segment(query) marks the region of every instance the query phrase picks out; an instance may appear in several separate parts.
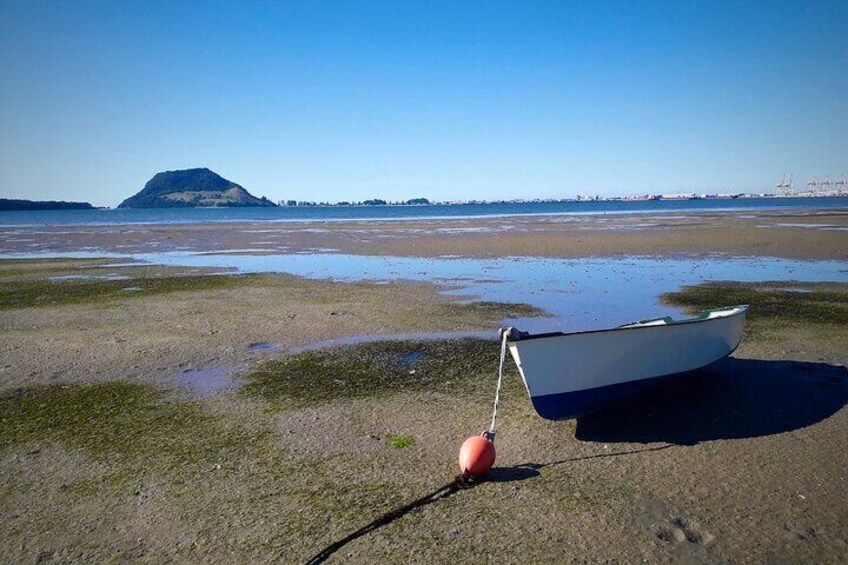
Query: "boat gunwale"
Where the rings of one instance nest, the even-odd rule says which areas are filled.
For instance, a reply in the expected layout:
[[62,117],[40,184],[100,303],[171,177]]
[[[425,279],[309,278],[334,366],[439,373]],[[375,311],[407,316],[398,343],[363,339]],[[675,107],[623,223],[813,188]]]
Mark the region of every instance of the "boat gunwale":
[[[591,334],[622,331],[669,328],[677,326],[723,320],[727,320],[740,315],[744,316],[750,308],[748,304],[723,307],[719,307],[708,310],[703,310],[697,317],[680,320],[675,320],[671,323],[651,325],[639,325],[629,326],[626,324],[622,327],[609,328],[571,332],[548,332],[537,334],[532,334],[526,333],[515,339],[508,338],[507,343],[512,344],[525,341],[558,337],[566,337]],[[738,311],[725,316],[721,316],[713,318],[704,317],[704,314],[724,310],[730,310],[732,309],[739,309]]]

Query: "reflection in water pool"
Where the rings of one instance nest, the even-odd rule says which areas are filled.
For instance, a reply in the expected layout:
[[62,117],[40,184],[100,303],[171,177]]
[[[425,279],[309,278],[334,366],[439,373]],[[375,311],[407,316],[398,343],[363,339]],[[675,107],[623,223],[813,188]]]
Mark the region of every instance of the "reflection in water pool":
[[267,272],[292,274],[312,278],[346,281],[372,281],[385,282],[395,280],[427,281],[447,286],[446,293],[472,299],[531,304],[553,314],[552,318],[510,320],[504,322],[529,331],[567,331],[601,328],[656,316],[680,314],[677,310],[659,303],[659,296],[663,293],[710,280],[759,281],[824,281],[848,282],[848,264],[838,261],[808,261],[755,257],[668,258],[660,259],[637,257],[566,259],[519,257],[496,259],[390,257],[338,254],[278,255],[215,255],[172,252],[168,253],[132,255],[136,259],[158,264],[188,267],[213,267],[247,273]]

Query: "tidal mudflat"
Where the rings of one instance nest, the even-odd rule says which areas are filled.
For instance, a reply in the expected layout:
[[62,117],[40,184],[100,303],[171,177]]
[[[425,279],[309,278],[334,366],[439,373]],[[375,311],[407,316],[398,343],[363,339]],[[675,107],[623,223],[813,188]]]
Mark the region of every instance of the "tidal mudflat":
[[792,258],[848,260],[848,213],[844,208],[823,209],[752,210],[657,213],[593,214],[379,220],[250,221],[234,222],[88,225],[0,225],[0,253],[84,251],[104,253],[217,252],[228,249],[259,254],[335,252],[359,255],[427,257],[453,256],[498,258],[513,256],[568,258],[595,256],[645,256],[662,257],[682,253],[699,256],[714,254]]
[[[843,263],[718,257],[699,263],[689,256],[586,259],[589,269],[572,264],[574,287],[557,288],[544,269],[570,257],[479,260],[486,270],[463,273],[461,260],[366,259],[358,273],[329,273],[334,256],[343,268],[345,256],[321,253],[311,272],[248,267],[250,261],[278,261],[277,254],[198,255],[193,250],[164,265],[107,258],[0,260],[2,341],[0,375],[0,560],[12,562],[53,559],[69,561],[142,560],[305,562],[312,558],[357,562],[463,561],[472,555],[499,562],[601,561],[796,561],[843,562],[848,554],[845,433],[848,429],[848,323],[848,292]],[[733,357],[692,377],[573,422],[546,422],[535,415],[511,363],[501,404],[497,464],[488,480],[467,489],[454,486],[460,441],[488,424],[499,350],[494,340],[451,336],[489,332],[506,320],[553,324],[593,323],[573,314],[592,301],[625,309],[631,300],[641,311],[615,316],[619,323],[653,314],[741,302],[752,305],[744,341]],[[522,268],[544,282],[531,289],[509,274]],[[359,343],[355,336],[398,335],[409,339]]]

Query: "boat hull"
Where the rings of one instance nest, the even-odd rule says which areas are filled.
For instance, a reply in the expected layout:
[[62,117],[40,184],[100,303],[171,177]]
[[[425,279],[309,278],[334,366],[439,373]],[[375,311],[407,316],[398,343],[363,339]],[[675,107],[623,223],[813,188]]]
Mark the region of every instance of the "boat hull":
[[686,374],[710,364],[730,354],[740,343],[747,307],[742,306],[727,310],[711,318],[707,314],[695,319],[675,322],[640,325],[588,332],[531,336],[509,341],[510,352],[518,367],[534,408],[541,417],[551,420],[564,420],[587,414],[649,387]]

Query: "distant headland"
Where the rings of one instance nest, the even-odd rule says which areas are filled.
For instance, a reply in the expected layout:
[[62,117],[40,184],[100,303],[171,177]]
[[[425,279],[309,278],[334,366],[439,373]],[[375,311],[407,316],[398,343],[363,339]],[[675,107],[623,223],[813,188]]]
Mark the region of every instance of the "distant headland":
[[35,201],[23,199],[6,199],[0,198],[0,211],[30,211],[53,210],[70,210],[95,209],[90,203],[84,202],[52,201]]
[[264,197],[258,199],[241,186],[220,176],[207,168],[190,169],[160,172],[153,176],[138,193],[122,202],[117,208],[176,208],[199,207],[272,207],[277,205]]

